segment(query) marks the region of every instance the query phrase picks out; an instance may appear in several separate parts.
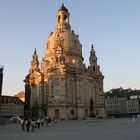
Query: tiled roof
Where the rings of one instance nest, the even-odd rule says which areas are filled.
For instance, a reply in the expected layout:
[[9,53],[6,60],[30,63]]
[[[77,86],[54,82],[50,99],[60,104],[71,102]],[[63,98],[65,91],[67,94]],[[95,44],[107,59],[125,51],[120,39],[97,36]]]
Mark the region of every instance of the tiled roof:
[[10,103],[19,104],[24,104],[24,102],[17,97],[9,96],[0,96],[0,103],[6,104]]
[[24,98],[25,98],[25,93],[23,92],[19,92],[19,93],[15,95],[15,97]]

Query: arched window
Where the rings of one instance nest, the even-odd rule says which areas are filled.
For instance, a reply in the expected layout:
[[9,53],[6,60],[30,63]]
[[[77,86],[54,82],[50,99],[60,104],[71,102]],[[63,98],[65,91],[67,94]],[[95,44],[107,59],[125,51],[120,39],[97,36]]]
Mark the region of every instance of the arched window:
[[67,15],[64,15],[64,19],[63,17],[64,21],[65,22],[67,23],[68,22],[68,18]]
[[93,66],[93,71],[95,71],[95,66]]
[[56,64],[58,61],[58,57],[56,57]]
[[61,64],[64,64],[65,62],[65,57],[62,56],[61,59]]
[[85,109],[85,117],[88,117],[88,111],[89,110]]
[[96,115],[98,115],[98,110],[96,110]]
[[54,80],[53,87],[53,91],[55,98],[61,97],[60,96],[60,85],[61,87],[60,82],[61,81],[57,80],[55,82]]
[[59,109],[56,109],[54,112],[54,118],[57,119],[59,118],[59,113],[60,113]]
[[75,115],[75,111],[73,110],[71,110],[71,116],[74,116]]
[[61,16],[59,14],[58,19],[58,23],[60,23]]

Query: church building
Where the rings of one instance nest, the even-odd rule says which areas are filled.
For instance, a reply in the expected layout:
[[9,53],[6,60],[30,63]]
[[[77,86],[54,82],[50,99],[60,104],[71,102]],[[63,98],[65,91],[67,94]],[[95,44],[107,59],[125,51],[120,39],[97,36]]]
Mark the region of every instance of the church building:
[[85,119],[91,116],[99,118],[105,117],[104,103],[103,88],[103,81],[104,77],[100,71],[100,67],[97,63],[97,58],[92,44],[91,46],[91,50],[89,53],[89,65],[88,67],[83,63],[84,59],[82,55],[82,45],[79,40],[79,36],[72,30],[69,22],[70,18],[70,14],[67,8],[63,4],[58,10],[56,14],[56,24],[55,31],[49,33],[48,39],[45,48],[44,55],[40,63],[38,60],[37,50],[35,49],[32,57],[31,66],[28,74],[25,78],[25,100],[24,113],[26,117],[35,117],[39,117],[48,116],[53,119],[55,118],[72,119]]

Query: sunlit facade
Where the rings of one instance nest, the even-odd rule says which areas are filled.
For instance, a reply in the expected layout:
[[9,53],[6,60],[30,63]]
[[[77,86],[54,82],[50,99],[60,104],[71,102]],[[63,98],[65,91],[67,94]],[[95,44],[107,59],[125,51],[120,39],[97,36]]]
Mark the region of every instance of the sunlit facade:
[[32,57],[31,66],[29,73],[24,80],[25,84],[25,114],[30,113],[34,104],[39,104],[39,115],[42,116],[47,115],[52,118],[75,119],[84,119],[90,116],[90,99],[94,99],[93,100],[94,113],[96,117],[104,117],[105,115],[104,107],[103,86],[103,81],[104,77],[100,71],[100,67],[97,63],[97,58],[92,44],[91,49],[89,56],[89,64],[88,69],[83,62],[84,60],[82,53],[82,45],[79,40],[79,36],[72,30],[69,22],[70,18],[70,14],[67,8],[63,4],[58,10],[56,14],[56,24],[55,31],[50,33],[47,41],[45,47],[44,57],[42,59],[41,63],[39,63],[36,48]]

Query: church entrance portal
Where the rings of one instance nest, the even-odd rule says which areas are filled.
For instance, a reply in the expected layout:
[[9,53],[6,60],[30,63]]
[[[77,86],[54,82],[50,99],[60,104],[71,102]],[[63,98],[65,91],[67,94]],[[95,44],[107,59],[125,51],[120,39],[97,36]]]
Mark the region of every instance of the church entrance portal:
[[58,119],[59,117],[59,109],[56,109],[54,113],[54,118]]

